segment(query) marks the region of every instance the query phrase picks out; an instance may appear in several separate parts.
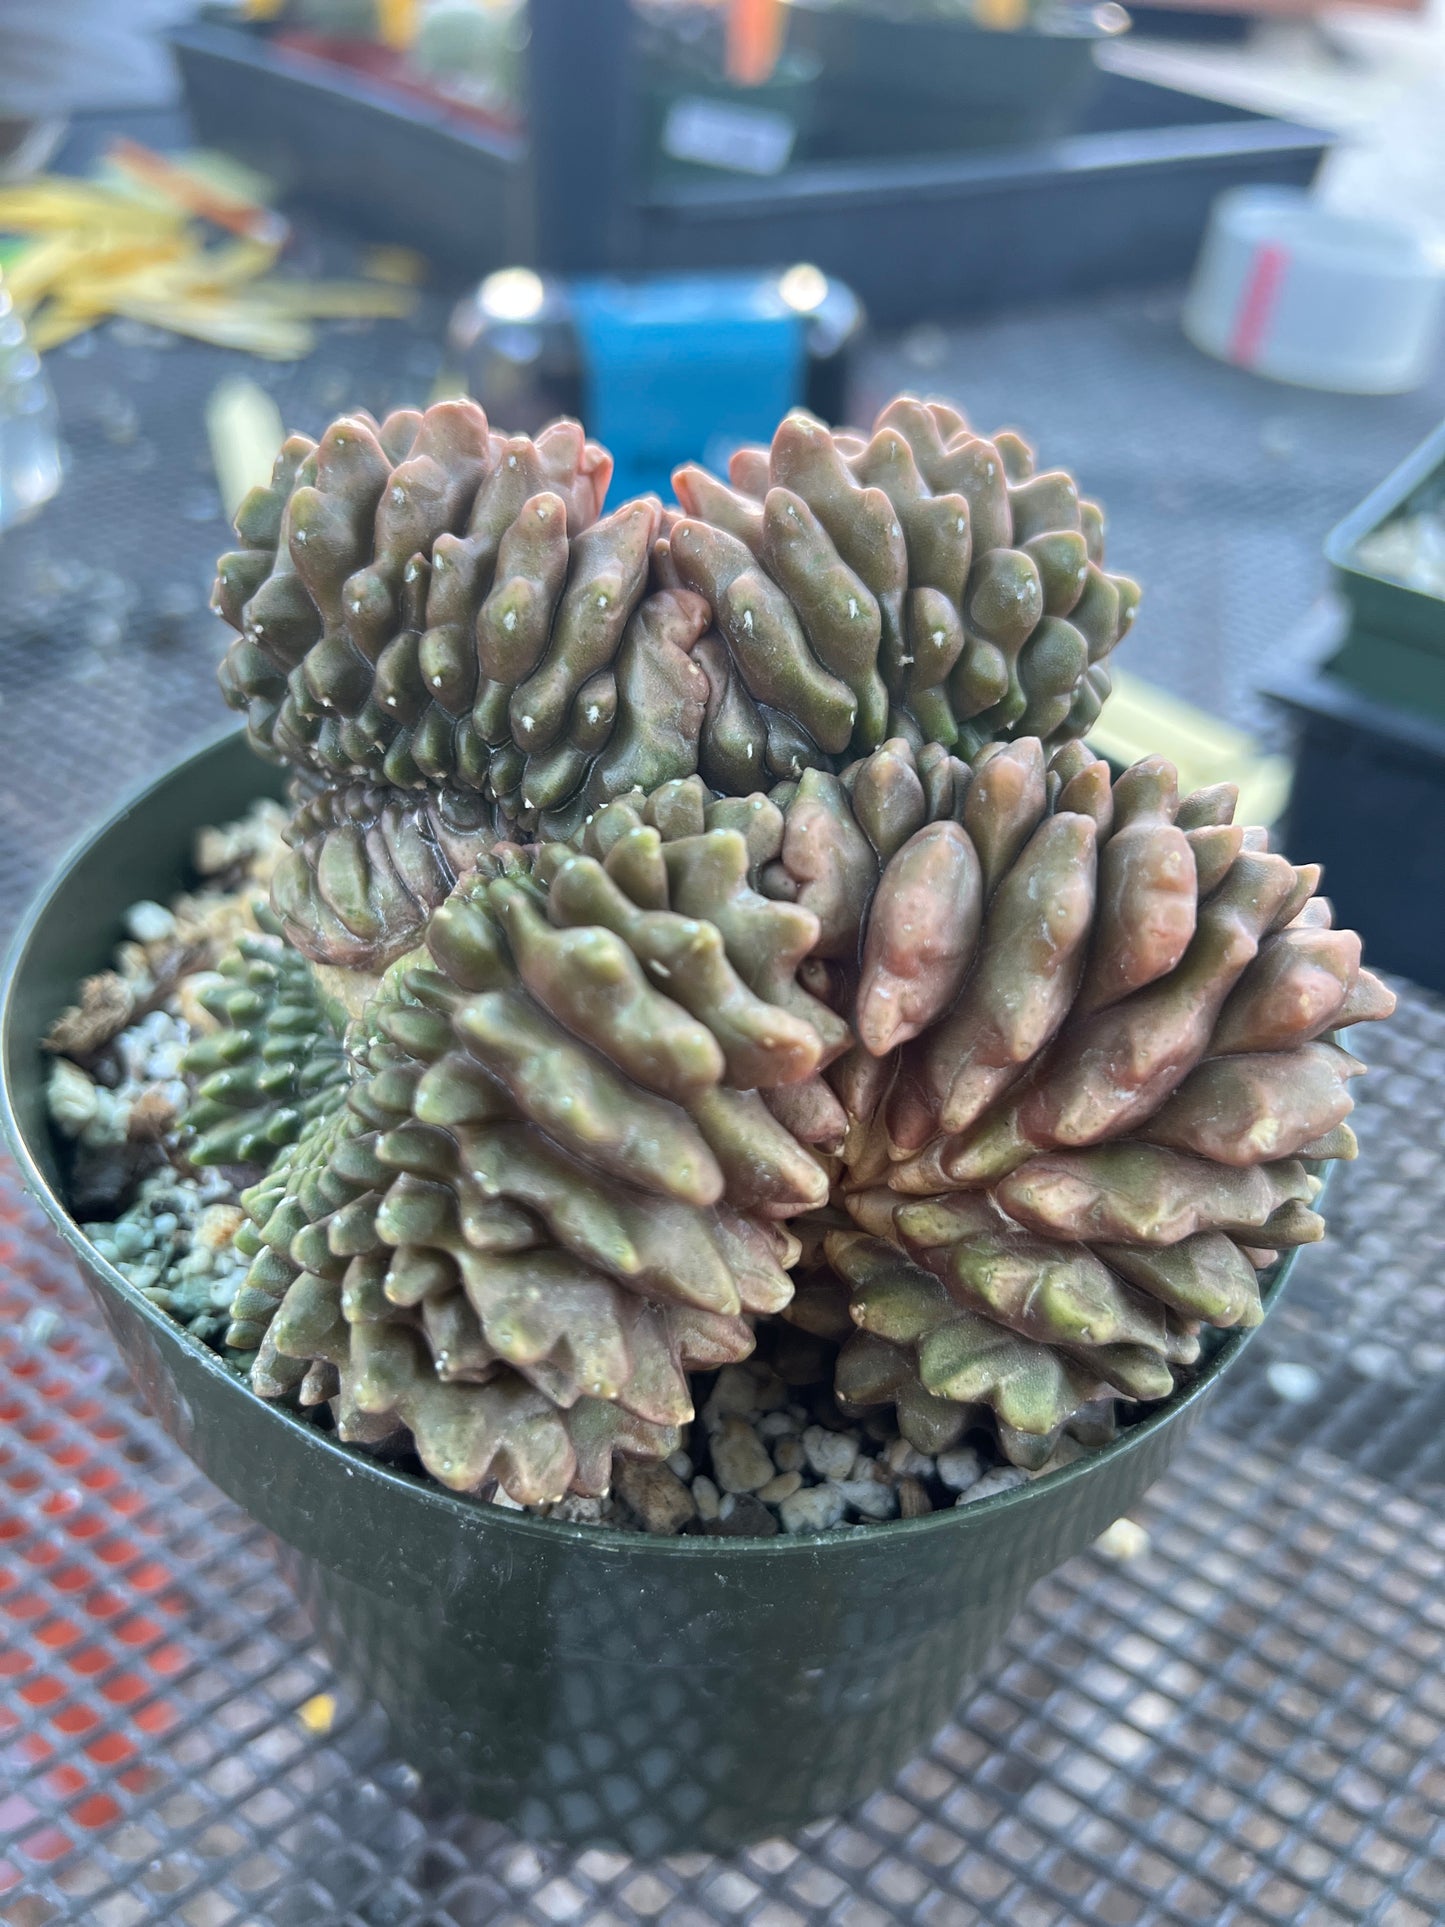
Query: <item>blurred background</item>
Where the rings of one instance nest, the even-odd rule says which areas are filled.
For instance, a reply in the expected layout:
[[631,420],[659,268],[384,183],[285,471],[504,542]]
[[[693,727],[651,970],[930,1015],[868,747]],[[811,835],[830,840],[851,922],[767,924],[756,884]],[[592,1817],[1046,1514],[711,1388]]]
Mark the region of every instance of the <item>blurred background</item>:
[[[58,677],[128,689],[131,739],[176,747],[213,712],[207,580],[230,507],[267,466],[285,424],[315,434],[332,414],[471,390],[509,431],[575,412],[618,458],[617,495],[667,487],[678,461],[718,462],[800,403],[835,423],[863,420],[900,387],[946,396],[986,432],[1012,425],[1110,508],[1112,561],[1145,580],[1146,602],[1099,745],[1121,756],[1158,747],[1202,781],[1233,771],[1256,815],[1296,826],[1383,963],[1445,988],[1445,915],[1434,833],[1401,843],[1424,798],[1378,778],[1401,748],[1391,723],[1445,724],[1440,417],[1445,404],[1445,0],[1330,8],[1305,0],[1166,0],[1127,11],[1113,0],[537,0],[0,0],[0,497],[7,643],[48,635],[46,678],[18,677],[0,722],[33,743]],[[78,828],[99,798],[35,799],[0,799],[23,853],[36,826]],[[1360,755],[1370,705],[1369,809],[1332,782],[1343,705]],[[1389,880],[1372,855],[1384,825],[1398,854]]]
[[448,1810],[332,1681],[258,1537],[148,1422],[5,1166],[0,1167],[0,1541],[21,1548],[1,1595],[0,1704],[0,1923],[455,1927],[477,1922],[1066,1927],[1171,1922],[1435,1927],[1445,1916],[1445,1233],[1445,1],[1189,0],[364,0],[0,0],[0,919],[11,922],[71,838],[225,721],[213,678],[224,636],[207,598],[231,511],[290,430],[469,390],[508,431],[574,412],[618,457],[615,499],[768,433],[790,405],[856,425],[901,388],[950,400],[985,434],[1012,427],[1109,509],[1109,563],[1144,582],[1144,604],[1094,741],[1118,762],[1159,750],[1195,785],[1231,779],[1292,855],[1324,862],[1329,895],[1403,993],[1359,1106],[1363,1160],[1336,1179],[1330,1233],[1218,1407],[1213,1433],[1119,1536],[1039,1588],[991,1686],[892,1791],[858,1814],[725,1862],[546,1853]]

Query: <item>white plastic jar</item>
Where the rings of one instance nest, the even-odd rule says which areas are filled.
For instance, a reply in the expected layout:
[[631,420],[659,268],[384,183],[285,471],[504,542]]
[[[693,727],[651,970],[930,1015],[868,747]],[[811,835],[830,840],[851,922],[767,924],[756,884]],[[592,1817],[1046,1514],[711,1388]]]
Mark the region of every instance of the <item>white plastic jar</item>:
[[1442,308],[1445,304],[1445,248],[1409,226],[1332,211],[1300,189],[1246,186],[1223,193],[1214,204],[1183,314],[1184,331],[1194,344],[1215,357],[1278,380],[1355,394],[1407,392],[1424,382],[1439,346]]

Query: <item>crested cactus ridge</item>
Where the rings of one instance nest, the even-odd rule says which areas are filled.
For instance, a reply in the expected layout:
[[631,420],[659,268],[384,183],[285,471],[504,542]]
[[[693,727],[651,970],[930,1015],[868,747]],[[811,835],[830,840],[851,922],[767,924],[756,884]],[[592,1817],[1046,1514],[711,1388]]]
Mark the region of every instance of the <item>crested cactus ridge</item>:
[[[1349,1083],[1362,1067],[1335,1037],[1394,1004],[1317,892],[1319,873],[1271,852],[1265,832],[1235,824],[1228,786],[1185,796],[1160,757],[1115,774],[1083,745],[1139,592],[1103,567],[1101,513],[1011,434],[979,438],[950,407],[900,398],[861,436],[796,415],[719,477],[680,469],[674,509],[649,499],[603,513],[610,459],[569,422],[529,439],[498,436],[471,402],[335,423],[316,446],[295,437],[237,519],[243,547],[222,560],[216,605],[238,631],[221,676],[259,751],[292,765],[296,810],[272,891],[280,931],[234,965],[246,993],[202,1050],[196,1140],[256,1165],[230,1335],[261,1394],[329,1408],[344,1439],[413,1452],[441,1483],[535,1504],[608,1490],[616,1459],[665,1459],[693,1414],[692,1378],[793,1333],[829,1360],[844,1411],[892,1406],[906,1440],[933,1453],[982,1426],[1026,1469],[1173,1392],[1221,1332],[1259,1322],[1262,1278],[1281,1250],[1321,1236],[1319,1162],[1354,1156]],[[254,1064],[269,969],[288,1011],[315,1009],[316,1062],[280,1047],[274,1124]],[[343,989],[345,1044],[322,1029]]]

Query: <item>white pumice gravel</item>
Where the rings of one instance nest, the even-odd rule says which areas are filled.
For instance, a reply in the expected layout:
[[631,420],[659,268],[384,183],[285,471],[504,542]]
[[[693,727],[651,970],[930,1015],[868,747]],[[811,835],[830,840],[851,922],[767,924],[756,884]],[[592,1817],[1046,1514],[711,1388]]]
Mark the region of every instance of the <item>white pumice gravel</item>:
[[1278,1398],[1287,1403],[1300,1404],[1308,1403],[1318,1395],[1322,1381],[1319,1373],[1309,1365],[1286,1360],[1275,1360],[1269,1364],[1265,1377],[1270,1388]]
[[879,1520],[893,1517],[899,1509],[898,1494],[890,1486],[870,1480],[845,1480],[837,1483],[836,1488],[845,1504],[864,1518]]
[[142,944],[161,943],[175,936],[177,927],[173,912],[159,903],[151,900],[142,900],[131,907],[125,917],[125,928],[132,939]]
[[995,1466],[985,1473],[955,1500],[955,1505],[962,1506],[979,1501],[1016,1488],[1029,1482],[1029,1475],[1021,1469],[1010,1465]]
[[783,1500],[778,1509],[784,1531],[791,1534],[826,1531],[842,1522],[846,1504],[845,1496],[837,1485],[825,1484],[799,1490]]
[[821,1479],[842,1481],[848,1479],[858,1458],[859,1446],[857,1439],[845,1433],[835,1432],[814,1424],[804,1432],[802,1444],[808,1465]]
[[1144,1557],[1150,1549],[1150,1538],[1146,1529],[1127,1517],[1121,1517],[1113,1522],[1094,1543],[1093,1550],[1101,1556],[1117,1563],[1125,1563]]
[[920,1452],[904,1439],[897,1437],[886,1446],[882,1455],[884,1463],[897,1478],[909,1477],[930,1476],[934,1473],[934,1460]]
[[936,1460],[938,1475],[943,1484],[955,1493],[967,1490],[982,1476],[983,1466],[980,1454],[973,1446],[960,1446],[941,1453]]
[[787,1410],[774,1410],[763,1414],[757,1422],[756,1429],[764,1439],[796,1437],[798,1432],[798,1424]]

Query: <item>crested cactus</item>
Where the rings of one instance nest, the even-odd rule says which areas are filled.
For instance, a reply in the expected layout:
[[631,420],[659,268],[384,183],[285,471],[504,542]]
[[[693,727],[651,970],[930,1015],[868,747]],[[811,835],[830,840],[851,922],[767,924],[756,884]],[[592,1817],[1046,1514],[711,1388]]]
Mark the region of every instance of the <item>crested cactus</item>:
[[767,451],[745,448],[732,460],[731,487],[699,467],[684,467],[673,479],[685,513],[669,527],[669,563],[682,583],[708,597],[727,650],[707,666],[714,688],[712,740],[701,773],[720,787],[731,787],[740,763],[787,777],[825,751],[870,751],[892,734],[970,752],[999,737],[1083,735],[1110,691],[1106,659],[1134,617],[1138,586],[1103,570],[1103,516],[1063,471],[1035,472],[1032,451],[1015,435],[977,437],[956,410],[904,397],[881,412],[869,437],[838,435],[802,414],[787,418]]
[[[364,1016],[353,1048],[360,1074],[340,1113],[250,1197],[257,1259],[237,1301],[232,1343],[257,1343],[260,1388],[337,1398],[344,1436],[407,1426],[429,1471],[463,1490],[493,1476],[526,1502],[607,1489],[613,1448],[665,1457],[692,1413],[686,1374],[746,1357],[754,1343],[747,1317],[776,1312],[792,1294],[786,1266],[797,1252],[781,1221],[827,1200],[822,1167],[770,1114],[758,1087],[815,1069],[825,1051],[792,975],[817,929],[813,917],[748,889],[746,844],[738,830],[703,831],[665,844],[655,826],[622,827],[601,856],[551,847],[550,880],[486,860],[431,919],[425,955],[396,964]],[[769,1001],[776,982],[793,1008]]]
[[1199,1355],[1203,1327],[1250,1326],[1262,1316],[1256,1273],[1286,1248],[1323,1235],[1310,1161],[1355,1156],[1348,1083],[1363,1067],[1329,1037],[1336,1028],[1389,1015],[1394,998],[1361,964],[1358,937],[1332,928],[1314,867],[1296,868],[1232,821],[1233,796],[1210,791],[1179,799],[1174,769],[1153,757],[1110,782],[1108,768],[1071,743],[1048,760],[1034,739],[980,755],[956,825],[943,821],[916,832],[889,863],[867,914],[855,1010],[861,1057],[832,1073],[849,1116],[838,1189],[851,1226],[829,1230],[822,1246],[858,1329],[838,1357],[838,1392],[850,1404],[896,1399],[906,1435],[933,1445],[961,1434],[975,1405],[993,1408],[1009,1457],[1040,1464],[1075,1411],[1104,1395],[1158,1400]]
[[[198,1050],[193,1142],[209,1155],[276,1159],[246,1197],[248,1268],[228,1333],[262,1394],[330,1408],[344,1438],[414,1450],[434,1477],[461,1491],[497,1484],[522,1504],[606,1491],[616,1458],[664,1459],[693,1413],[689,1375],[746,1358],[765,1330],[771,1355],[830,1359],[845,1412],[892,1405],[905,1440],[934,1452],[984,1423],[1017,1465],[1043,1466],[1066,1433],[1097,1444],[1121,1414],[1169,1396],[1211,1339],[1262,1316],[1259,1277],[1281,1249],[1319,1237],[1317,1161],[1354,1155],[1348,1083],[1360,1067],[1333,1034],[1393,1004],[1315,892],[1319,874],[1271,853],[1222,788],[1180,798],[1173,769],[1154,757],[1115,777],[1079,741],[1108,691],[1107,658],[1132,618],[1138,590],[1102,568],[1102,517],[1063,473],[1039,473],[1018,437],[977,438],[951,408],[901,399],[862,437],[796,415],[720,479],[681,469],[675,510],[647,500],[602,513],[610,460],[569,423],[509,441],[469,403],[335,424],[315,447],[296,437],[237,520],[244,547],[222,561],[216,604],[237,630],[222,677],[258,748],[297,771],[296,810],[272,892],[283,935],[259,940],[287,1008],[315,1010],[316,1061],[263,1044],[286,1074],[256,1071],[258,945],[228,968],[251,995]],[[320,1019],[345,1007],[344,1073]]]
[[784,422],[770,452],[742,451],[732,488],[692,467],[676,475],[683,516],[644,499],[601,514],[612,462],[575,424],[556,423],[536,439],[497,436],[472,402],[336,421],[317,444],[290,437],[268,486],[252,491],[236,518],[243,547],[220,559],[214,606],[239,633],[222,664],[222,685],[261,753],[287,762],[329,793],[307,800],[277,894],[289,935],[319,962],[353,962],[384,922],[398,955],[457,875],[455,841],[436,822],[438,794],[463,832],[493,817],[496,834],[565,838],[608,799],[699,773],[714,791],[744,795],[812,769],[833,774],[892,735],[970,752],[994,737],[1082,731],[1109,690],[1105,659],[1134,615],[1136,585],[1102,571],[1102,515],[1061,471],[1035,475],[1030,450],[1014,435],[983,441],[951,409],[901,399],[881,414],[870,439],[834,435],[802,414]]

